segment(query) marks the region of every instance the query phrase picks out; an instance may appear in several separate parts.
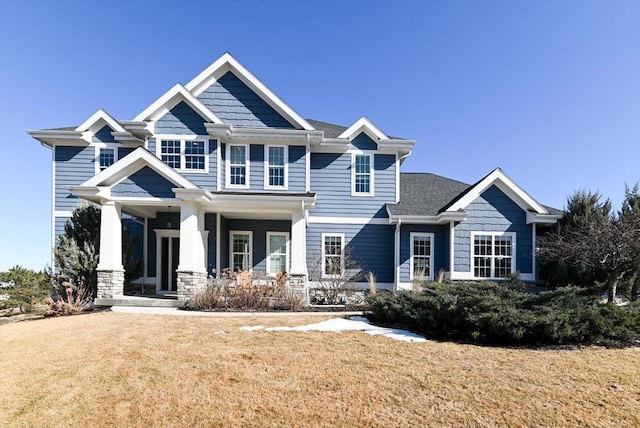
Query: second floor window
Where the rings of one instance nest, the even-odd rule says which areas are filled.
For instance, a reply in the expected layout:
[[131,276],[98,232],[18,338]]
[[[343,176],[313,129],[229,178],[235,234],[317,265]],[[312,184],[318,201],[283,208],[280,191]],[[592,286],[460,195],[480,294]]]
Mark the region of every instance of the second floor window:
[[266,146],[266,156],[265,156],[267,163],[265,170],[266,175],[265,180],[265,188],[286,188],[287,147],[282,146]]
[[181,170],[200,172],[207,172],[207,141],[199,139],[161,139],[159,145],[159,154],[162,161],[169,166],[176,169]]
[[228,145],[228,156],[227,179],[227,185],[231,187],[247,187],[248,185],[247,175],[248,153],[248,147],[245,145]]
[[352,161],[352,195],[357,196],[363,195],[366,196],[373,196],[373,154],[353,154]]
[[100,148],[98,158],[99,166],[99,170],[101,171],[112,165],[115,161],[116,157],[116,148]]

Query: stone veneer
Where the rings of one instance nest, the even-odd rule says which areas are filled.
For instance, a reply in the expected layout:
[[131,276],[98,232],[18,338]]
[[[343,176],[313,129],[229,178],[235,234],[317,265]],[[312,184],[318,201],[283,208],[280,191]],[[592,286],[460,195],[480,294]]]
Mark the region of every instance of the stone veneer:
[[124,286],[124,270],[97,270],[97,298],[120,298],[123,296]]
[[187,301],[193,299],[198,291],[206,287],[207,283],[207,274],[204,272],[182,271],[178,270],[177,273],[177,283],[178,301]]

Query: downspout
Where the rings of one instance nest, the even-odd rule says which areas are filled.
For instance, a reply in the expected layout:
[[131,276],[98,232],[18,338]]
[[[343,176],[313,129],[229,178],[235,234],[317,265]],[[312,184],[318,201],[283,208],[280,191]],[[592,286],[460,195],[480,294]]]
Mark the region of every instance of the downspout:
[[396,223],[395,232],[395,246],[394,244],[395,249],[394,253],[395,275],[395,288],[397,291],[400,283],[400,236],[401,220],[402,219],[398,218],[398,222]]

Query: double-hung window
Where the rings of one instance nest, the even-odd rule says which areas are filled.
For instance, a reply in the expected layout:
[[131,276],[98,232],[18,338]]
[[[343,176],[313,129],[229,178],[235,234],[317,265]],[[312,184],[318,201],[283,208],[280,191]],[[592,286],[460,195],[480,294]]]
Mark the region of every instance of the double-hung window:
[[249,149],[248,145],[243,145],[227,144],[226,149],[226,158],[227,162],[226,173],[226,187],[249,188],[249,183],[248,169],[249,161]]
[[287,175],[288,151],[286,146],[265,146],[265,188],[270,189],[287,189]]
[[99,170],[101,171],[112,165],[116,159],[116,153],[117,149],[112,147],[100,147],[99,150],[98,160],[99,166]]
[[328,278],[341,276],[343,274],[344,266],[344,234],[335,234],[323,233],[322,236],[322,276]]
[[281,272],[288,271],[288,264],[289,252],[288,248],[289,234],[284,232],[266,232],[267,240],[267,274],[270,276],[274,276]]
[[411,248],[410,267],[410,280],[429,280],[433,279],[433,248],[434,234],[430,233],[410,233]]
[[351,168],[352,172],[352,196],[373,196],[374,192],[374,155],[369,153],[352,153],[352,160]]
[[166,164],[174,169],[191,172],[208,172],[208,165],[207,152],[208,140],[200,137],[177,138],[160,138],[158,144],[158,153],[161,160]]
[[252,266],[252,232],[248,231],[230,231],[230,268],[235,272],[239,270],[246,271],[250,270]]
[[505,278],[515,270],[515,241],[516,237],[515,233],[505,232],[472,232],[472,266],[474,277],[479,278]]

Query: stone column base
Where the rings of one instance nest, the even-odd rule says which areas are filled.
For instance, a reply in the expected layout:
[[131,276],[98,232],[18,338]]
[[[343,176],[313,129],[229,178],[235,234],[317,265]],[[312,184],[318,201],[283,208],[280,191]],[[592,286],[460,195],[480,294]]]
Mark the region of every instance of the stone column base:
[[120,298],[123,296],[124,286],[124,270],[97,270],[97,298]]
[[203,272],[183,271],[177,270],[177,283],[178,301],[185,301],[192,300],[198,292],[206,287],[207,283],[207,274]]

